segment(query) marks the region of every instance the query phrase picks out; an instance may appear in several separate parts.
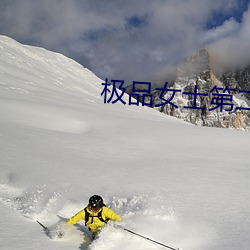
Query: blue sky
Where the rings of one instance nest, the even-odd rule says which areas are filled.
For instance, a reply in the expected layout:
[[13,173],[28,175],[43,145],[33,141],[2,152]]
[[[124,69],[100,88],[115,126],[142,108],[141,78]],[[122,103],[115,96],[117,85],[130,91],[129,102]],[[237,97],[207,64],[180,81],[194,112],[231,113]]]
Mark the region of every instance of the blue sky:
[[42,1],[24,0],[0,0],[0,34],[9,36],[20,42],[38,46],[62,53],[76,60],[102,78],[125,80],[128,84],[134,81],[140,81],[165,82],[174,68],[185,58],[203,47],[210,48],[213,54],[217,56],[217,60],[224,64],[246,64],[250,63],[248,52],[250,51],[250,19],[249,0],[138,0],[46,0]]
[[233,17],[237,22],[241,23],[244,12],[246,12],[248,8],[249,0],[241,0],[237,2],[237,4],[236,8],[234,8],[228,13],[224,13],[223,10],[217,10],[211,13],[211,18],[207,21],[206,28],[209,29],[216,28],[217,26],[221,26],[225,21]]

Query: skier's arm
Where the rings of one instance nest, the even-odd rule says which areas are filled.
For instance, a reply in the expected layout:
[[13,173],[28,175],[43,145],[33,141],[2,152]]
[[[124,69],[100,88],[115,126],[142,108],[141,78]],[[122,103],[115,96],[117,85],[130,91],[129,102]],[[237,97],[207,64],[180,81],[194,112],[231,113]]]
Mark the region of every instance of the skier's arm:
[[85,216],[85,212],[84,209],[80,211],[69,219],[67,222],[67,224],[73,225],[80,221],[80,220],[84,220]]
[[105,216],[106,218],[111,220],[114,221],[120,222],[122,219],[120,216],[120,215],[117,214],[112,210],[106,207],[105,208]]

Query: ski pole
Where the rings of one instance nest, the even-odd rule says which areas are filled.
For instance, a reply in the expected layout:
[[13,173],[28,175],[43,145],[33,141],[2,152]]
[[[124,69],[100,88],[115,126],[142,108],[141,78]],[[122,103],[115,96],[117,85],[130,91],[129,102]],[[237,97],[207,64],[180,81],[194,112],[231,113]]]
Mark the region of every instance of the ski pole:
[[43,230],[48,230],[48,228],[42,224],[42,223],[37,220],[37,223],[43,227],[45,229]]
[[145,239],[152,242],[167,248],[173,250],[181,250],[178,248],[174,248],[166,245],[162,243],[156,241],[144,236],[130,230],[125,228],[121,228],[124,230],[130,233]]

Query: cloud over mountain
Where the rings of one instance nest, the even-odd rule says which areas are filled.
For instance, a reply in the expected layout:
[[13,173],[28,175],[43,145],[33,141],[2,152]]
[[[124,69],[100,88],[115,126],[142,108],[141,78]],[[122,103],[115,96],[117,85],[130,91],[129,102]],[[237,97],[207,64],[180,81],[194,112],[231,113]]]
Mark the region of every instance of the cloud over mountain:
[[[123,79],[129,81],[135,80],[146,81],[154,80],[166,75],[167,71],[181,60],[199,49],[211,45],[224,61],[229,62],[232,58],[244,56],[243,61],[247,61],[245,50],[249,51],[248,42],[250,35],[249,27],[250,17],[250,12],[247,8],[247,1],[227,0],[198,1],[194,0],[183,1],[163,0],[150,1],[146,0],[124,1],[120,0],[114,1],[86,0],[82,1],[76,0],[70,1],[64,0],[30,1],[32,0],[14,1],[3,0],[0,4],[0,33],[13,37],[19,41],[41,46],[53,50],[61,52],[77,60],[103,78]],[[233,51],[240,45],[240,49],[237,53]]]

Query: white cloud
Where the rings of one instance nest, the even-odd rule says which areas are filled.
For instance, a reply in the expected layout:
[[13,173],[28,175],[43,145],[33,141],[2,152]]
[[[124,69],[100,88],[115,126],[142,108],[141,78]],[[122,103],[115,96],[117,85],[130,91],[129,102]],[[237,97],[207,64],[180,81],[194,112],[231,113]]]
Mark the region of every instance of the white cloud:
[[245,66],[250,64],[250,57],[249,53],[250,49],[250,8],[244,14],[242,21],[234,31],[221,39],[216,40],[215,42],[210,45],[210,49],[215,57],[216,61],[220,64],[231,67],[240,66]]
[[[1,0],[0,5],[0,33],[8,35],[20,41],[34,43],[47,48],[58,51],[75,58],[103,78],[123,79],[145,81],[149,81],[158,77],[162,78],[166,68],[171,67],[182,59],[211,42],[220,50],[222,43],[230,47],[229,43],[236,43],[235,38],[229,35],[238,33],[240,37],[249,37],[248,25],[246,27],[247,14],[243,24],[239,24],[233,19],[225,21],[220,27],[207,31],[203,28],[210,19],[215,11],[221,11],[228,14],[238,5],[238,0],[199,0],[157,0],[153,1],[149,0],[74,0],[70,1],[64,0],[53,0],[35,1],[29,0],[15,1]],[[137,17],[142,20],[144,25],[131,25],[131,17]],[[244,34],[239,33],[241,29]]]
[[238,30],[240,26],[240,25],[233,17],[228,20],[225,21],[222,25],[212,29],[204,31],[204,35],[203,33],[200,40],[201,44],[210,44],[215,41],[217,41],[221,39],[232,35],[233,34],[237,33]]

